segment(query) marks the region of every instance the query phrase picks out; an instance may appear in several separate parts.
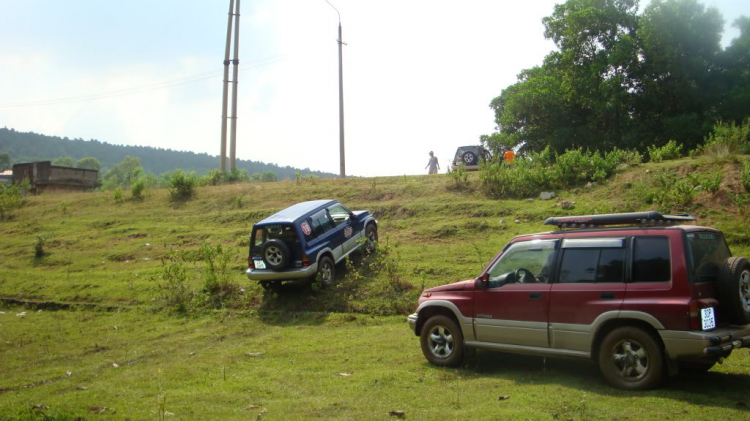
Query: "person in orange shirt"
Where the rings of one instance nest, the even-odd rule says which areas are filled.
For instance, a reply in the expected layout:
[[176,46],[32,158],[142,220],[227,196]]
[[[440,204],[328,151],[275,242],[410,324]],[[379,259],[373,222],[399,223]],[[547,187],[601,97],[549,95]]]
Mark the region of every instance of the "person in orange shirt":
[[513,163],[515,155],[515,154],[512,149],[508,149],[503,155],[503,159],[505,163],[509,165]]

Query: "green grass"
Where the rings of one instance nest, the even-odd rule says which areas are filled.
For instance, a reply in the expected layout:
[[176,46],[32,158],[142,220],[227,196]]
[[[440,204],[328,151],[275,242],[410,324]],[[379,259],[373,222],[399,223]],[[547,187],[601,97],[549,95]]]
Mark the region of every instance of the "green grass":
[[[738,160],[683,160],[640,166],[622,172],[591,190],[578,185],[558,192],[558,200],[489,200],[478,191],[478,174],[470,174],[469,186],[456,190],[447,176],[250,183],[197,189],[195,199],[172,203],[166,190],[145,191],[143,199],[115,201],[111,192],[32,196],[9,220],[0,224],[0,327],[0,419],[249,419],[393,419],[389,411],[404,411],[407,419],[712,419],[749,416],[750,353],[744,348],[703,377],[677,377],[660,390],[640,393],[619,391],[606,385],[594,365],[584,362],[481,352],[462,369],[447,370],[429,365],[421,354],[418,338],[409,331],[403,316],[414,310],[419,292],[424,288],[473,277],[515,235],[549,230],[541,223],[549,216],[654,209],[643,201],[643,192],[657,189],[654,174],[658,171],[705,173],[726,172],[721,191],[715,196],[700,192],[687,210],[700,216],[699,223],[724,229],[734,255],[750,255],[747,215],[726,193],[745,194],[738,180]],[[381,254],[366,258],[357,255],[348,269],[339,265],[339,282],[321,291],[306,285],[289,286],[283,294],[269,294],[244,277],[248,235],[254,222],[298,201],[334,197],[354,209],[372,209],[380,223]],[[196,305],[183,316],[165,307],[160,278],[163,258],[175,251],[194,251],[203,245],[219,245],[232,256],[230,281],[244,289],[218,310]],[[204,261],[186,261],[189,287],[199,293],[204,283]],[[43,257],[35,257],[36,236],[44,236]],[[566,211],[555,205],[560,199],[575,202],[575,209]]]

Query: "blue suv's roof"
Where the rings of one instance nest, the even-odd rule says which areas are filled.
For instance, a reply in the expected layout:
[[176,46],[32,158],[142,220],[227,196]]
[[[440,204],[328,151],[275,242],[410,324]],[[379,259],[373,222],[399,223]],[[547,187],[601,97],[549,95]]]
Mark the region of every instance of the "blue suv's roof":
[[264,219],[255,225],[274,223],[291,223],[311,212],[325,205],[336,203],[336,200],[316,200],[314,201],[310,201],[298,203],[276,213]]

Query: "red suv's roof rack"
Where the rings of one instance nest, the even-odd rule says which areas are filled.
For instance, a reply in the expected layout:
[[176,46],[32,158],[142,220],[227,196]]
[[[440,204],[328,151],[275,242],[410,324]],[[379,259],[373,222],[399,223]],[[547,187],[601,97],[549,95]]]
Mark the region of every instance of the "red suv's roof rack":
[[687,221],[693,221],[697,219],[693,216],[688,214],[668,215],[663,215],[655,211],[648,211],[646,212],[639,212],[575,216],[553,217],[548,218],[544,223],[546,225],[555,225],[561,228],[581,228],[596,227],[618,225],[669,225]]

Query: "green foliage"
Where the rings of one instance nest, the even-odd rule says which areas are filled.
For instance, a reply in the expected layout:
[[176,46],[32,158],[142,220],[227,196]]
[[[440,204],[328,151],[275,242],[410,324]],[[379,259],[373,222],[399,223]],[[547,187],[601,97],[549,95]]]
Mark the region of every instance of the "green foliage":
[[146,187],[146,182],[143,178],[139,178],[139,179],[132,183],[131,190],[131,194],[133,199],[138,199],[142,198],[143,193]]
[[115,202],[122,202],[123,200],[123,193],[121,188],[120,187],[116,187],[113,192],[113,197]]
[[239,209],[243,208],[244,204],[245,204],[246,200],[245,196],[243,194],[239,194],[233,198],[232,201],[232,206],[237,209]]
[[687,180],[680,180],[675,184],[671,190],[672,199],[676,205],[682,208],[685,208],[692,204],[696,192],[693,185]]
[[[95,157],[100,161],[101,169],[107,169],[123,161],[126,156],[138,157],[145,172],[160,174],[180,168],[200,174],[205,174],[219,165],[217,157],[206,154],[180,151],[161,148],[110,144],[96,140],[71,139],[44,135],[30,132],[26,133],[7,128],[0,127],[0,151],[7,152],[12,156],[14,162],[50,161],[61,156],[84,157]],[[289,167],[255,161],[237,159],[236,164],[237,168],[246,170],[250,173],[261,173],[265,171],[272,171],[277,174],[279,179],[287,178],[294,179],[294,171],[301,171],[303,175],[314,174],[322,178],[330,178],[336,174],[310,170],[306,168],[301,170]]]
[[170,249],[167,255],[161,259],[161,271],[152,280],[156,282],[161,292],[161,298],[166,306],[180,313],[186,313],[195,295],[195,291],[188,286],[188,270],[186,266],[185,254],[174,251]]
[[75,160],[71,157],[59,157],[51,161],[52,166],[69,167],[75,167]]
[[59,203],[59,208],[61,212],[63,215],[67,215],[69,207],[69,202],[68,202],[64,200]]
[[0,154],[0,172],[8,170],[12,168],[12,162],[10,156],[8,152],[4,152]]
[[743,161],[743,165],[741,170],[740,172],[742,185],[746,191],[750,191],[750,161]]
[[454,183],[451,187],[452,190],[464,190],[468,188],[470,184],[468,180],[469,175],[465,168],[465,167],[462,161],[458,166],[457,169],[448,173],[449,177],[453,180]]
[[40,258],[46,255],[44,248],[46,244],[48,237],[44,235],[36,235],[34,243],[34,254],[36,258]]
[[750,115],[750,70],[746,61],[750,40],[750,18],[740,18],[735,23],[741,33],[724,52],[721,46],[723,20],[715,8],[707,8],[695,0],[652,0],[640,14],[638,0],[568,0],[555,6],[553,13],[543,19],[545,37],[555,42],[556,50],[549,53],[540,65],[520,72],[516,83],[504,89],[490,104],[495,113],[497,132],[479,137],[494,152],[521,144],[521,151],[539,151],[548,146],[557,153],[583,145],[606,151],[616,147],[644,152],[648,146],[663,147],[670,139],[692,150],[710,130],[715,121],[722,118],[738,121]]
[[15,210],[21,208],[24,202],[21,187],[17,185],[5,186],[0,184],[0,220],[6,220],[11,218]]
[[480,182],[483,191],[491,197],[525,197],[532,196],[545,189],[568,188],[589,181],[601,181],[612,175],[624,158],[632,160],[632,154],[628,155],[617,149],[611,151],[604,154],[597,152],[585,151],[580,148],[567,151],[560,155],[555,155],[547,147],[539,153],[531,153],[526,157],[517,157],[512,165],[508,166],[500,163],[490,163],[480,169]]
[[682,155],[681,150],[682,152],[683,147],[681,144],[679,145],[673,140],[671,140],[664,145],[660,147],[654,146],[648,146],[647,148],[650,160],[653,162],[661,162],[667,160],[679,159]]
[[140,158],[130,156],[126,156],[124,160],[118,164],[113,165],[105,174],[102,186],[105,190],[111,190],[117,187],[128,189],[131,187],[131,183],[139,178],[144,174]]
[[716,173],[704,176],[701,180],[701,184],[708,193],[715,195],[720,190],[722,179],[723,181],[723,175],[720,171]]
[[205,264],[203,272],[204,283],[202,291],[203,295],[199,297],[203,305],[213,308],[220,308],[225,306],[228,300],[239,293],[240,289],[238,285],[231,281],[231,264],[237,256],[233,253],[224,250],[220,244],[215,247],[207,245],[202,245],[196,254]]
[[186,174],[180,169],[177,169],[168,176],[168,180],[170,199],[174,201],[181,200],[187,200],[193,197],[197,183],[196,177],[194,173]]
[[96,158],[92,157],[83,157],[77,161],[76,166],[78,168],[95,170],[99,171],[101,167],[100,161]]
[[750,119],[747,119],[744,124],[738,125],[719,121],[715,124],[712,132],[705,139],[700,151],[707,156],[720,157],[741,153],[746,153],[750,152]]

